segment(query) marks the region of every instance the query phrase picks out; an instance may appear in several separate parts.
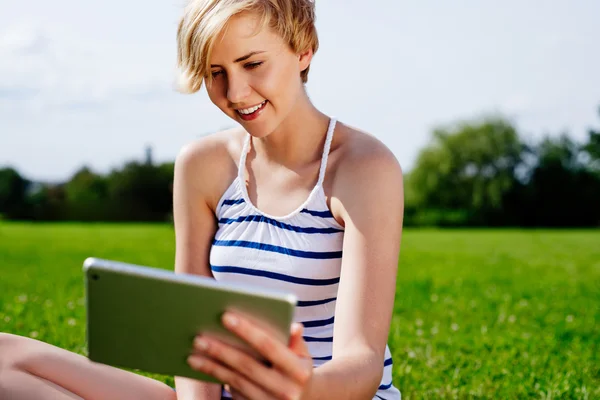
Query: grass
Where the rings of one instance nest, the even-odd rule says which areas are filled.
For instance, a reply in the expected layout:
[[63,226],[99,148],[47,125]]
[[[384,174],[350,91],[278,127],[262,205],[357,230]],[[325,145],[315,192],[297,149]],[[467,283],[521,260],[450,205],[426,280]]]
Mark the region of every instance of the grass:
[[[591,399],[600,397],[600,231],[441,230],[406,230],[403,240],[395,307],[389,342],[394,357],[394,383],[403,392],[403,399],[485,398]],[[81,263],[87,256],[94,256],[172,269],[174,254],[173,230],[167,225],[51,224],[42,225],[0,222],[0,330],[36,338],[85,355],[85,317]],[[171,377],[150,375],[171,384]]]

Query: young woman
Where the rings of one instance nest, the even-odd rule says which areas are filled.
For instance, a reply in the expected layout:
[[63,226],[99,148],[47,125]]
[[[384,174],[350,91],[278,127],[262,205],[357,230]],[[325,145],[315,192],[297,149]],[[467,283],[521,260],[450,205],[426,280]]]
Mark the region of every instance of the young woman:
[[210,276],[223,281],[240,281],[294,292],[299,299],[288,345],[281,344],[267,332],[240,315],[224,314],[223,324],[262,353],[269,362],[268,366],[200,332],[188,361],[192,367],[221,379],[225,386],[176,377],[176,392],[162,383],[112,367],[95,364],[81,356],[33,340],[10,335],[0,336],[0,398],[71,399],[218,399],[222,396],[243,399],[400,399],[400,393],[392,383],[392,359],[387,340],[394,301],[403,212],[402,172],[394,156],[381,142],[322,113],[311,102],[305,89],[311,60],[318,47],[313,2],[306,0],[192,0],[185,10],[178,32],[178,61],[184,78],[180,85],[186,92],[197,92],[204,84],[211,101],[240,127],[211,135],[185,147],[176,160],[174,183],[174,214],[176,234],[176,272]]

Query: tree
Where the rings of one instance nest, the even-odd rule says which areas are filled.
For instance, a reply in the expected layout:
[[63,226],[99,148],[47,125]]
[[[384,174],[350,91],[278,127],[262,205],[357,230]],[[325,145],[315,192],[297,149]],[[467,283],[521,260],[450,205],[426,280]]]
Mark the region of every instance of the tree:
[[[590,129],[588,132],[589,138],[587,144],[583,146],[582,150],[586,153],[589,163],[589,168],[599,173],[600,173],[600,130]],[[600,117],[600,108],[599,106],[598,111]]]
[[568,227],[583,226],[600,226],[600,208],[598,204],[600,197],[600,176],[594,173],[583,160],[582,153],[583,149],[589,149],[594,143],[582,145],[577,144],[565,134],[555,138],[547,137],[543,139],[536,149],[537,163],[533,169],[522,199],[522,209],[527,211],[520,216],[524,225],[535,226]]
[[172,195],[171,188],[173,176],[172,164],[165,164],[158,166],[130,162],[120,171],[115,170],[107,177],[108,193],[112,210],[112,216],[118,220],[141,221],[163,221],[168,220],[172,205]]
[[14,169],[9,167],[9,168],[0,169],[0,214],[4,214],[8,218],[23,218],[27,213],[27,206],[26,201],[27,191],[30,185],[30,182],[24,178]]
[[414,168],[407,180],[411,199],[422,208],[427,209],[441,210],[445,213],[462,212],[464,222],[481,224],[489,222],[502,213],[504,196],[517,184],[516,171],[523,163],[523,158],[528,148],[519,139],[516,129],[506,120],[496,117],[489,117],[480,121],[460,123],[454,126],[437,128],[433,131],[433,142],[419,154]]
[[27,200],[28,208],[27,219],[38,221],[60,221],[68,219],[68,212],[64,184],[48,184],[36,183],[28,193]]
[[107,183],[105,178],[92,172],[88,167],[84,167],[77,171],[65,186],[65,193],[67,208],[68,219],[72,220],[89,221],[102,220],[107,218],[109,206],[108,201],[108,196]]

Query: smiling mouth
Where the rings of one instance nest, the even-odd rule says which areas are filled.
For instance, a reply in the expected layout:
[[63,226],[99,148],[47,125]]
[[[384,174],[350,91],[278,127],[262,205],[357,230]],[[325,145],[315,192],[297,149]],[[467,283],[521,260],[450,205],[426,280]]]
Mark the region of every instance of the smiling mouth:
[[266,100],[255,106],[243,109],[237,109],[236,112],[242,116],[245,117],[249,116],[256,113],[266,106],[267,100]]

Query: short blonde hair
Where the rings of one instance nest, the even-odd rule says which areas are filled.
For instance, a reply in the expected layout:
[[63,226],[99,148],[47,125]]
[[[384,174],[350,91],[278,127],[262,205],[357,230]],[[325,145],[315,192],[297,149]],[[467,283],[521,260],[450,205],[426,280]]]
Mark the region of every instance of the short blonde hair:
[[[177,55],[177,64],[179,75],[178,88],[181,92],[192,93],[197,92],[201,87],[204,79],[211,80],[210,69],[210,58],[216,37],[222,32],[230,18],[242,12],[247,11],[256,13],[260,19],[259,29],[267,25],[273,29],[285,40],[296,54],[312,49],[313,53],[317,51],[319,44],[315,24],[315,9],[314,0],[190,0],[184,11],[178,26],[177,37],[178,50]],[[300,73],[302,81],[306,84],[308,77],[309,67]]]

